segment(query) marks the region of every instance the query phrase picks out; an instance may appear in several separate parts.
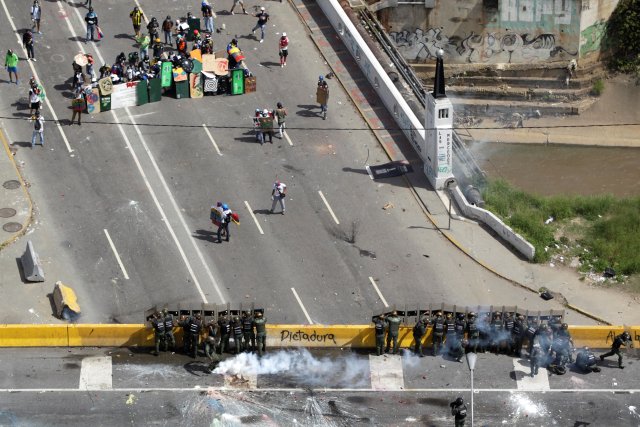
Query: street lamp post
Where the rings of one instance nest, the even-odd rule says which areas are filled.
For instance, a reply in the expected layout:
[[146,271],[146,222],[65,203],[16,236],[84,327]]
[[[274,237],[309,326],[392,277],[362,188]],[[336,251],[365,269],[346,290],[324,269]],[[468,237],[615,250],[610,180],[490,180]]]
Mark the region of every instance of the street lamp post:
[[474,371],[477,358],[477,354],[472,352],[466,354],[466,358],[468,363],[469,368],[471,377],[471,427],[475,426],[474,425],[474,381],[473,383]]
[[445,186],[447,189],[449,193],[449,197],[448,218],[448,228],[446,229],[450,230],[451,224],[451,219],[452,197],[452,190],[456,188],[457,186],[457,182],[454,178],[450,178],[452,179],[448,179],[445,183]]

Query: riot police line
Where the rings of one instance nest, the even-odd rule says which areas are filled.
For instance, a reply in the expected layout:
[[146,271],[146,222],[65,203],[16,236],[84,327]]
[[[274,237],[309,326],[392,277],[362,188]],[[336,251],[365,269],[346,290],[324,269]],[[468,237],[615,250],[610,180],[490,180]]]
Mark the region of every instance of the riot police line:
[[[374,325],[376,340],[376,355],[380,356],[384,353],[398,354],[398,337],[400,326],[413,326],[413,338],[412,349],[417,356],[424,357],[423,351],[430,334],[431,354],[435,356],[445,354],[460,362],[466,353],[490,352],[524,358],[523,347],[526,347],[526,357],[530,359],[531,376],[537,375],[539,367],[546,368],[558,375],[565,374],[568,363],[574,363],[574,353],[576,349],[564,319],[564,310],[531,311],[514,306],[491,306],[461,307],[444,304],[423,306],[404,306],[404,310],[395,308],[388,312],[373,315],[371,320]],[[576,367],[585,372],[600,372],[596,356],[588,347],[584,347],[577,352],[575,359]],[[600,361],[614,354],[618,356],[618,366],[624,369],[620,347],[624,346],[633,347],[631,337],[627,331],[615,337],[611,351],[600,356]]]
[[180,331],[182,352],[196,359],[202,353],[211,361],[209,369],[214,370],[224,353],[257,352],[260,358],[266,350],[266,319],[263,308],[255,308],[254,304],[246,305],[240,304],[237,308],[229,303],[224,305],[203,304],[198,308],[188,307],[184,308],[180,306],[174,307],[166,306],[161,310],[155,307],[145,311],[145,322],[151,325],[154,331],[154,354],[159,355],[161,345],[164,351],[178,351],[175,334]]

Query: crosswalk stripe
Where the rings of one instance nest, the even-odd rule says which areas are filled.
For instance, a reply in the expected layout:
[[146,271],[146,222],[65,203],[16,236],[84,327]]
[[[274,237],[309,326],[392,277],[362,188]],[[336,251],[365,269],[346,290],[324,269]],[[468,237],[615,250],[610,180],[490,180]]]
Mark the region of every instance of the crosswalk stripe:
[[370,355],[369,358],[371,385],[372,390],[404,390],[404,385],[403,368],[401,356],[397,355],[388,355],[378,356]]
[[95,357],[86,357],[82,359],[79,383],[79,390],[112,390],[112,379],[113,375],[112,368],[112,358],[109,356],[99,356]]
[[[540,368],[537,375],[533,377],[530,376],[530,360],[514,358],[513,360],[514,370],[516,373],[516,379],[518,390],[529,391],[548,391],[550,388],[547,369],[543,367]],[[517,378],[521,375],[517,375],[518,371],[522,373],[521,378]]]

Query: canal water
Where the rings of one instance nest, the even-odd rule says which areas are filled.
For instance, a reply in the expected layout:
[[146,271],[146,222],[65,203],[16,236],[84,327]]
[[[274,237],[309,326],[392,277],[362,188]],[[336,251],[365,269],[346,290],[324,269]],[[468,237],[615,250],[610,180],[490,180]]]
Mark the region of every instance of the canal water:
[[490,178],[502,178],[519,188],[525,191],[541,195],[556,195],[565,194],[578,195],[611,194],[620,197],[640,196],[640,148],[631,148],[527,144],[510,144],[485,142],[479,143],[475,142],[468,146],[481,167]]

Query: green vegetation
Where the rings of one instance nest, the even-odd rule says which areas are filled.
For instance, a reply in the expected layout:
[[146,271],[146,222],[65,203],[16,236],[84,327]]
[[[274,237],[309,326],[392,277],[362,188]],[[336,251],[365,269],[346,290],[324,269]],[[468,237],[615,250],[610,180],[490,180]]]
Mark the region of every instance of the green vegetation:
[[637,73],[640,68],[640,37],[637,36],[640,34],[640,0],[620,0],[616,8],[607,23],[605,38],[605,43],[610,49],[610,65],[613,69],[629,73],[633,72]]
[[602,79],[598,79],[593,82],[593,83],[591,91],[592,95],[596,96],[600,96],[604,90],[604,83]]
[[[579,258],[581,262],[581,270],[601,272],[608,267],[614,268],[618,275],[630,275],[640,272],[640,197],[629,199],[617,199],[610,195],[594,196],[564,196],[542,197],[526,193],[511,186],[503,180],[487,181],[483,192],[486,208],[500,217],[503,221],[528,240],[536,249],[535,262],[544,262],[550,260],[552,256],[559,254],[567,258]],[[554,220],[545,225],[546,220],[551,217]]]

